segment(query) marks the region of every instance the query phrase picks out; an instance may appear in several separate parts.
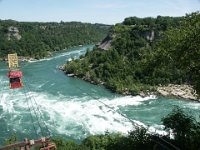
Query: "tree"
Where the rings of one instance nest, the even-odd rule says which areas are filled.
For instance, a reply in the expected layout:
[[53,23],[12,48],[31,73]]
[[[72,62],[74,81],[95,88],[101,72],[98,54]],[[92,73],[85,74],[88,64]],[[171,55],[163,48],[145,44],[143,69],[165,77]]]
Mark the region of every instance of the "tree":
[[178,147],[179,147],[184,150],[190,149],[191,150],[195,150],[199,149],[200,140],[199,142],[200,134],[200,122],[198,122],[191,116],[187,114],[181,109],[178,107],[176,107],[172,112],[162,119],[164,125],[166,129],[172,129],[172,131],[174,135],[174,141]]

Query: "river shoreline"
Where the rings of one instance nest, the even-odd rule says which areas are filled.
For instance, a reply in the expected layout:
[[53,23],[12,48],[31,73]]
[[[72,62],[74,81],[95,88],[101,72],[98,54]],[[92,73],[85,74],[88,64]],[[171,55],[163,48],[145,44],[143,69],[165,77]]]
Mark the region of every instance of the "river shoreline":
[[[26,62],[30,61],[34,61],[42,59],[48,58],[53,56],[53,53],[48,53],[50,54],[46,57],[38,59],[32,57],[26,56],[18,56],[18,61],[22,62],[26,61]],[[0,58],[0,61],[8,61],[7,57],[3,57],[5,58]]]
[[[132,125],[129,120],[121,116],[117,112],[113,112],[102,103],[104,103],[131,119],[147,126],[153,131],[158,131],[161,135],[163,132],[163,127],[161,123],[161,118],[168,115],[175,106],[178,106],[192,113],[189,113],[197,118],[200,112],[200,106],[198,102],[181,99],[172,98],[168,98],[160,96],[155,97],[125,96],[113,93],[106,89],[101,85],[94,86],[94,85],[77,78],[67,78],[64,73],[58,70],[58,66],[62,65],[71,58],[74,57],[78,58],[87,49],[88,45],[75,51],[72,49],[68,52],[66,51],[54,54],[53,58],[43,61],[38,61],[29,63],[22,63],[21,68],[24,74],[25,85],[23,89],[13,90],[11,91],[7,85],[8,81],[5,75],[7,71],[4,68],[8,67],[5,62],[1,62],[0,66],[2,66],[0,73],[1,84],[0,85],[2,97],[0,107],[0,111],[2,119],[0,129],[1,138],[0,141],[0,145],[7,138],[8,134],[12,135],[12,132],[20,133],[19,138],[21,142],[27,134],[31,137],[36,136],[33,131],[33,126],[30,120],[30,112],[26,103],[30,96],[38,102],[38,107],[41,108],[41,113],[45,114],[42,120],[48,124],[53,135],[58,136],[62,135],[63,138],[74,139],[79,142],[92,134],[103,134],[107,131],[114,133],[119,132],[124,134],[132,130]],[[36,130],[40,130],[39,126],[36,123]],[[31,98],[29,103],[31,106]],[[98,100],[93,98],[98,98]]]
[[[138,94],[134,95],[132,94],[128,91],[124,91],[123,93],[118,93],[125,96],[131,95],[134,96],[139,95],[143,97],[151,95],[163,96],[166,97],[179,98],[183,99],[188,100],[199,102],[200,102],[200,99],[198,99],[198,94],[197,96],[196,92],[191,85],[184,84],[180,85],[174,84],[171,84],[167,85],[163,85],[165,86],[159,85],[161,86],[155,86],[153,91],[142,91]],[[104,82],[100,81],[98,83],[85,76],[81,77],[82,76],[71,73],[67,72],[64,68],[64,66],[60,66],[59,69],[60,70],[64,72],[67,76],[81,79],[88,82],[92,84],[98,85],[102,85],[106,88],[115,93],[117,92],[113,89],[107,86]]]
[[[84,46],[82,45],[76,45],[74,46],[73,46],[66,48],[56,51],[48,51],[48,55],[42,58],[38,58],[38,59],[33,57],[27,56],[18,56],[18,60],[22,62],[27,61],[25,62],[31,61],[35,61],[43,59],[46,59],[51,57],[55,54],[54,53],[61,51],[70,49],[78,47],[76,48]],[[8,58],[6,57],[0,57],[0,61],[8,61]],[[88,43],[88,44],[85,45],[97,45],[95,43],[91,44]]]

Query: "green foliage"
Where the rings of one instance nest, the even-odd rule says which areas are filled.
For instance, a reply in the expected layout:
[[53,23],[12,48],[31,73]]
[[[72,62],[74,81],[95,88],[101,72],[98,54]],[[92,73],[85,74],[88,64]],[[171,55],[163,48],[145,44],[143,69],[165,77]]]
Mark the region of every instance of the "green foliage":
[[[5,145],[8,145],[13,144],[17,142],[17,138],[16,134],[11,135],[8,139],[5,139]],[[15,148],[11,149],[14,150],[18,150]]]
[[200,134],[200,122],[198,122],[191,116],[185,113],[184,111],[177,107],[172,112],[162,119],[163,123],[164,126],[165,124],[165,127],[173,130],[174,138],[172,141],[173,142],[181,149],[184,150],[188,150],[188,149],[192,150],[196,150],[200,149],[199,147],[200,141],[199,142]]
[[137,17],[126,18],[123,24],[118,24],[112,28],[112,33],[114,37],[112,41],[112,48],[105,51],[97,48],[91,52],[87,52],[86,57],[75,62],[71,62],[66,65],[65,68],[68,73],[73,73],[82,78],[93,82],[97,84],[102,83],[111,90],[123,94],[137,94],[141,91],[147,92],[154,89],[155,86],[164,85],[171,83],[176,84],[189,84],[193,85],[199,95],[200,93],[200,60],[199,62],[200,54],[200,16],[199,11],[183,17],[163,17],[159,16],[156,18],[135,18]]
[[150,27],[152,29],[156,29],[164,31],[168,29],[170,27],[175,27],[179,26],[180,22],[182,19],[182,17],[171,17],[165,16],[167,17],[158,16],[157,18],[153,18],[149,17],[143,18],[133,17],[125,18],[125,19],[123,23],[125,25],[133,26],[137,26]]
[[65,140],[62,138],[58,137],[54,137],[52,140],[52,143],[53,141],[56,145],[58,150],[88,150],[88,148],[83,145],[80,145],[71,140]]
[[101,150],[110,149],[110,147],[108,146],[113,145],[118,141],[119,141],[119,139],[123,138],[123,136],[119,134],[110,134],[108,133],[104,135],[100,135],[90,136],[83,140],[82,144],[88,147],[89,149],[94,150]]
[[[86,44],[91,44],[96,43],[102,40],[106,35],[110,27],[106,25],[100,24],[92,24],[86,23],[74,22],[64,23],[66,22],[57,23],[53,22],[47,23],[31,22],[33,23],[25,22],[21,22],[6,20],[0,20],[0,57],[6,57],[7,53],[17,52],[21,56],[32,57],[38,59],[48,56],[49,52],[56,51],[74,46]],[[9,31],[10,26],[16,28],[20,32],[13,31]],[[17,39],[16,35],[17,36],[22,38]],[[10,39],[8,38],[10,34]]]
[[15,134],[11,135],[8,139],[5,140],[5,145],[7,145],[12,144],[17,142],[17,136]]
[[200,71],[200,63],[199,59],[200,55],[200,14],[197,12],[186,16],[182,22],[180,27],[175,29],[174,28],[167,31],[164,36],[164,39],[160,42],[157,45],[156,51],[154,53],[154,60],[158,64],[157,68],[161,68],[162,66],[165,68],[165,72],[169,74],[168,77],[170,76],[173,78],[169,80],[174,80],[188,83],[194,85],[195,88],[200,95],[200,75],[199,77]]
[[126,144],[123,146],[127,148],[125,149],[131,149],[129,150],[134,149],[138,150],[149,149],[153,149],[153,147],[155,143],[153,143],[152,138],[153,138],[152,135],[151,135],[147,133],[147,129],[141,127],[137,127],[136,129],[130,132],[127,138],[127,140]]
[[83,140],[81,144],[77,144],[73,142],[60,139],[53,140],[57,145],[59,149],[65,149],[76,150],[80,149],[97,150],[123,150],[121,149],[130,150],[145,150],[143,149],[151,150],[172,149],[176,146],[182,150],[199,150],[199,146],[200,142],[199,140],[200,136],[200,122],[198,122],[191,116],[186,113],[180,108],[176,107],[172,112],[162,119],[163,123],[165,126],[167,131],[169,131],[168,128],[172,129],[173,131],[174,138],[170,138],[169,136],[164,136],[153,134],[148,133],[146,128],[138,127],[131,131],[126,135],[106,133],[105,135],[96,135],[90,136]]
[[174,134],[175,134],[175,138],[178,138],[183,137],[189,133],[192,127],[193,129],[194,125],[194,124],[192,116],[190,116],[184,113],[183,110],[182,110],[178,107],[176,108],[172,111],[173,112],[167,115],[169,116],[167,116],[162,119],[163,123],[164,124],[166,128],[168,128],[172,129]]
[[147,130],[143,128],[139,129],[139,128],[135,130],[130,132],[128,136],[123,135],[119,134],[115,134],[107,133],[104,135],[96,135],[90,136],[84,139],[81,144],[77,144],[72,141],[67,141],[61,138],[54,138],[53,141],[54,142],[56,143],[58,150],[80,150],[78,149],[85,150],[119,150],[124,149],[129,150],[136,149],[134,150],[153,149],[151,148],[155,145],[154,144],[151,140],[151,135],[146,132]]
[[[137,127],[132,131],[129,132],[128,135],[124,135],[115,133],[111,133],[107,132],[103,135],[93,135],[86,138],[79,144],[71,140],[66,140],[59,137],[55,137],[50,140],[56,144],[58,150],[145,150],[157,150],[170,149],[174,149],[174,145],[182,150],[199,150],[200,140],[199,142],[200,136],[200,123],[191,116],[186,113],[177,106],[172,112],[162,119],[163,125],[165,126],[167,133],[171,128],[174,138],[170,138],[170,136],[165,136],[154,134],[150,134],[146,128],[141,127]],[[7,139],[5,144],[11,144],[16,142],[16,136],[14,135]],[[34,149],[39,149],[38,147]]]

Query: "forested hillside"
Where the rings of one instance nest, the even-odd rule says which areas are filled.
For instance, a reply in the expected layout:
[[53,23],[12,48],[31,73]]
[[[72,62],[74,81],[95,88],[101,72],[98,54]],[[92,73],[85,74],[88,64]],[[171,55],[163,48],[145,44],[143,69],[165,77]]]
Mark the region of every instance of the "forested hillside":
[[109,30],[110,26],[105,25],[101,24],[93,24],[77,22],[62,22],[58,23],[52,22],[48,23],[30,22],[19,22],[11,20],[0,20],[0,58],[5,57],[8,53],[17,52],[21,56],[33,57],[37,59],[42,58],[48,55],[50,51],[55,51],[70,47],[75,46],[86,44],[96,43],[102,40],[106,35]]
[[143,19],[135,17],[126,18],[122,24],[118,24],[114,26],[110,34],[112,38],[111,46],[109,50],[102,50],[98,48],[91,52],[87,53],[85,58],[71,62],[65,65],[65,71],[68,73],[73,73],[77,76],[86,80],[103,84],[107,87],[119,93],[130,94],[137,94],[142,91],[154,90],[154,87],[171,83],[176,84],[190,84],[194,86],[198,93],[200,93],[200,25],[200,14],[198,13],[193,13],[184,17],[175,18],[171,17],[163,17],[159,16],[156,18],[143,18]]

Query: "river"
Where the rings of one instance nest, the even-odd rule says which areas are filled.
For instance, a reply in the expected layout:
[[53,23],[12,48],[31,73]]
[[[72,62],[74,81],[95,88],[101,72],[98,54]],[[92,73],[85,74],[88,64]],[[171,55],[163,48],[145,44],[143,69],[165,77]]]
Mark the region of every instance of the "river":
[[[85,54],[87,48],[92,49],[93,45],[85,45],[87,46],[77,47],[55,53],[52,57],[36,61],[22,62],[20,65],[24,75],[23,79],[24,85],[23,89],[10,90],[7,76],[6,75],[8,71],[6,62],[0,62],[0,145],[3,145],[5,139],[13,135],[17,136],[18,140],[23,140],[26,136],[30,139],[35,139],[40,137],[49,135],[49,133],[54,136],[61,136],[67,139],[72,139],[78,142],[89,135],[100,134],[107,132],[105,131],[126,133],[134,128],[132,124],[128,118],[133,120],[139,124],[149,125],[151,131],[154,132],[155,130],[161,134],[163,129],[161,118],[167,115],[175,106],[179,106],[194,116],[199,120],[200,110],[200,103],[186,100],[168,98],[151,96],[143,98],[138,96],[123,96],[113,93],[101,86],[91,84],[76,78],[68,77],[57,68],[71,58],[77,59],[81,55]],[[109,105],[112,109],[112,110],[106,106],[104,104]],[[122,116],[121,114],[125,115],[127,118]],[[48,127],[49,131],[45,128]]]

